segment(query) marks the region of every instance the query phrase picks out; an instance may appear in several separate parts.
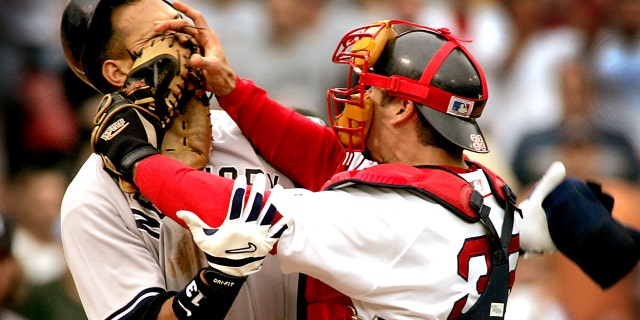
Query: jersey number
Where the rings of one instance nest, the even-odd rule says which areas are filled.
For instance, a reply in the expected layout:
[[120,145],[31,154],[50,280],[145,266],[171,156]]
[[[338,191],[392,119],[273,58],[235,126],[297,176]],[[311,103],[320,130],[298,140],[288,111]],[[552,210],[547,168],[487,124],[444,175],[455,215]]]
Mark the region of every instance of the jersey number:
[[[491,253],[488,236],[483,236],[479,237],[466,239],[464,244],[458,255],[458,275],[468,283],[470,274],[470,263],[472,258],[479,257],[484,258],[487,272],[479,277],[476,283],[476,289],[480,295],[485,291],[489,278],[488,274],[492,268]],[[460,317],[467,302],[468,294],[456,302],[448,319],[454,319]],[[509,255],[516,254],[519,252],[519,240],[518,236],[513,236],[509,246]],[[515,278],[515,271],[510,271],[509,276],[509,289],[512,288]]]

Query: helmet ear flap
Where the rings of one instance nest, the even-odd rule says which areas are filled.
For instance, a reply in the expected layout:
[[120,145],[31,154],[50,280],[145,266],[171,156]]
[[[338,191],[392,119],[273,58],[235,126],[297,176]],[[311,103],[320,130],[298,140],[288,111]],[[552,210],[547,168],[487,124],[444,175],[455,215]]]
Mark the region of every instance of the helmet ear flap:
[[393,25],[389,23],[389,20],[382,20],[373,23],[373,26],[365,30],[363,33],[373,35],[370,37],[363,37],[355,42],[351,50],[351,53],[357,53],[364,57],[368,57],[368,59],[359,57],[356,55],[353,59],[353,64],[360,69],[367,68],[375,64],[389,40],[393,39],[398,35]]

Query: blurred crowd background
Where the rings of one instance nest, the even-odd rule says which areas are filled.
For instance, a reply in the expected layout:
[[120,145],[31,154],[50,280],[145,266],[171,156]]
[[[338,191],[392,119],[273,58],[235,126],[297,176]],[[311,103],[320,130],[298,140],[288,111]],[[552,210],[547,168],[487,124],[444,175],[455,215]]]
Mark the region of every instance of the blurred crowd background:
[[[489,84],[489,101],[479,122],[487,136],[491,154],[475,158],[491,166],[519,191],[521,199],[554,159],[564,161],[569,174],[602,183],[605,190],[617,197],[613,215],[626,224],[640,228],[640,0],[226,0],[183,0],[203,13],[220,37],[231,64],[240,76],[252,79],[281,103],[326,120],[326,89],[344,85],[345,70],[329,61],[338,41],[348,30],[381,19],[403,19],[437,28],[446,27],[462,39],[474,40],[467,45],[484,69]],[[67,184],[91,151],[87,144],[100,95],[82,82],[67,68],[59,41],[59,22],[66,0],[3,0],[0,23],[0,319],[85,319],[65,263],[58,231],[59,206]],[[608,291],[601,290],[570,262],[560,255],[522,259],[507,313],[509,319],[640,319],[640,280],[635,271]]]

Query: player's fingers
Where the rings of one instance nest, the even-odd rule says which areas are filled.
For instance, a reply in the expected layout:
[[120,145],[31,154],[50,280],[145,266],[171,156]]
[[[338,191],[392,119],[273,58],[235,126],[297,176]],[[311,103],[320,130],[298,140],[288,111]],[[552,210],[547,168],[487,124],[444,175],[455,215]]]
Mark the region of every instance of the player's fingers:
[[552,163],[543,176],[537,183],[532,192],[529,198],[533,200],[541,201],[554,189],[562,182],[566,174],[566,170],[562,162],[558,161]]
[[187,32],[196,38],[197,42],[205,48],[205,52],[209,55],[209,51],[218,52],[216,51],[221,51],[221,44],[217,34],[209,25],[203,15],[199,11],[194,9],[182,2],[178,1],[174,1],[174,8],[181,12],[193,21],[193,26],[190,28],[186,27],[181,31]]
[[[193,67],[204,70],[206,72],[212,75],[217,75],[222,72],[226,72],[223,64],[216,56],[211,56],[205,57],[199,54],[193,54],[190,59],[190,62]],[[224,79],[222,74],[215,79]]]
[[263,206],[260,215],[259,220],[261,226],[267,226],[271,225],[276,216],[278,210],[272,202],[274,193],[275,195],[282,190],[284,190],[282,186],[278,185],[274,185],[271,190],[265,192],[265,196],[267,200]]
[[236,220],[241,217],[243,209],[244,203],[244,197],[246,192],[247,186],[246,177],[243,175],[239,175],[234,182],[229,208],[228,216],[229,220]]
[[201,12],[191,7],[185,3],[177,0],[173,2],[174,8],[184,14],[192,20],[197,28],[201,28],[210,29],[210,28],[204,17]]
[[260,214],[263,202],[266,180],[264,174],[258,174],[254,179],[249,196],[247,203],[247,209],[244,213],[247,215],[245,221],[249,222],[257,220]]
[[204,56],[197,54],[193,54],[190,59],[190,62],[193,67],[204,71],[206,82],[206,90],[215,94],[216,96],[221,97],[227,95],[235,88],[236,82],[236,74],[228,63],[222,51],[211,51]]
[[183,19],[172,19],[170,20],[165,20],[155,21],[154,26],[154,31],[159,32],[157,33],[162,33],[166,31],[178,31],[182,32],[187,33],[195,37],[197,33],[197,29],[187,20]]

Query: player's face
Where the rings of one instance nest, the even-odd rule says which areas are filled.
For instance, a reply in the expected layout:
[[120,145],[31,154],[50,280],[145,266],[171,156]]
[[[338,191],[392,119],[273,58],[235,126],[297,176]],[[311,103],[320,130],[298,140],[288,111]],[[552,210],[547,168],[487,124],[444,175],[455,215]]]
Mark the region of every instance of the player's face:
[[366,138],[366,145],[367,151],[372,160],[382,163],[395,161],[390,151],[394,149],[394,141],[392,141],[393,133],[389,124],[390,119],[391,121],[392,110],[389,106],[390,103],[396,103],[396,102],[383,99],[384,95],[384,91],[380,88],[372,87],[365,93],[371,98],[373,111],[373,115],[371,123],[371,127]]
[[130,5],[126,6],[114,12],[113,18],[115,29],[121,33],[124,38],[124,47],[131,52],[138,52],[152,39],[160,35],[154,31],[154,22],[163,20],[176,19],[181,18],[180,13],[161,0],[143,0]]

